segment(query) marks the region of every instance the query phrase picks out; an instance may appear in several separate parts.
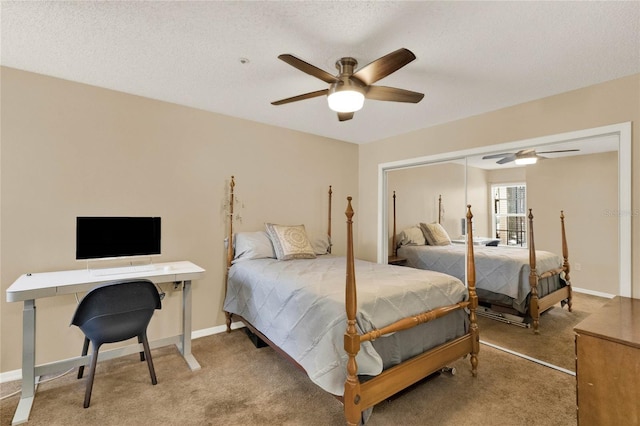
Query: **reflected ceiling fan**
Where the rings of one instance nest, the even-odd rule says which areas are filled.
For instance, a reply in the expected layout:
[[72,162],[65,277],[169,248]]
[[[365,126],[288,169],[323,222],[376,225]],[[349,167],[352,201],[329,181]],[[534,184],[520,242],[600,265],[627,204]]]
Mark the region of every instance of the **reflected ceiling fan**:
[[355,112],[361,109],[365,99],[412,103],[418,103],[423,99],[424,94],[397,88],[371,85],[389,75],[416,59],[415,55],[407,49],[401,48],[395,51],[377,59],[356,71],[357,61],[351,57],[344,57],[338,60],[336,64],[339,74],[335,76],[290,54],[281,54],[278,58],[296,68],[329,84],[328,88],[272,102],[272,105],[280,105],[321,96],[327,95],[329,107],[338,113],[339,122],[352,119]]
[[500,164],[504,164],[515,161],[517,165],[535,164],[537,160],[547,158],[538,154],[547,154],[579,151],[579,149],[556,150],[552,151],[546,151],[536,152],[535,149],[526,149],[513,153],[506,153],[487,155],[482,157],[482,159],[490,159],[501,158],[495,163]]

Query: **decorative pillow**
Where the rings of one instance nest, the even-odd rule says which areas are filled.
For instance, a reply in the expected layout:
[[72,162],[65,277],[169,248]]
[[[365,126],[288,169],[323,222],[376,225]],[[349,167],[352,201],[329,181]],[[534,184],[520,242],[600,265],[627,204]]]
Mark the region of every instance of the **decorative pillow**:
[[288,226],[266,223],[266,229],[274,248],[278,260],[305,259],[315,258],[316,256],[307,236],[304,225]]
[[426,240],[429,245],[439,246],[450,245],[451,241],[445,229],[438,223],[424,224],[426,223],[420,223],[420,228],[425,236]]
[[277,258],[271,241],[266,231],[258,231],[256,232],[244,232],[235,234],[234,242],[235,254],[232,263],[243,260],[270,258]]
[[425,236],[422,231],[417,225],[413,227],[407,228],[402,231],[399,236],[399,240],[398,245],[426,245]]
[[329,249],[331,246],[330,237],[327,235],[313,235],[308,238],[315,254],[318,255],[323,255],[329,253]]

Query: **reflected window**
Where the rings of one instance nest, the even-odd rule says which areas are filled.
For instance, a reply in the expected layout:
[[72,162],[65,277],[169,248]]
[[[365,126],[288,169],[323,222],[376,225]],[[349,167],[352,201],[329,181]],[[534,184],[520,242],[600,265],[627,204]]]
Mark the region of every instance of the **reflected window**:
[[492,190],[494,207],[492,215],[493,217],[493,235],[500,240],[499,245],[505,245],[527,247],[526,208],[526,184],[522,183],[517,184],[499,185],[492,185]]

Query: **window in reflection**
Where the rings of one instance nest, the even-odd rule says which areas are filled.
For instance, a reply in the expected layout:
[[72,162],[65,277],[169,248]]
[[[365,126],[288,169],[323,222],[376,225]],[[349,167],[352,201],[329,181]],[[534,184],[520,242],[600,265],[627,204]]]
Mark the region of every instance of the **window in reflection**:
[[514,184],[512,185],[492,185],[491,191],[494,195],[494,209],[492,217],[492,232],[496,239],[499,239],[499,245],[505,245],[527,247],[526,184]]

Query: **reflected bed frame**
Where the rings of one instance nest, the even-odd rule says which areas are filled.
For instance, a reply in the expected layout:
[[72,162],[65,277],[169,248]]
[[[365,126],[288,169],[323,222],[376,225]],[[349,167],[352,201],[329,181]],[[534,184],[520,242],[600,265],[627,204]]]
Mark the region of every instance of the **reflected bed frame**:
[[[358,334],[356,326],[357,302],[357,290],[354,264],[352,219],[354,214],[351,203],[353,197],[347,197],[346,218],[347,230],[345,306],[347,318],[346,331],[344,335],[344,349],[348,355],[347,374],[343,397],[335,396],[343,403],[346,422],[348,426],[356,426],[365,420],[362,413],[402,390],[442,369],[448,364],[470,355],[471,370],[473,377],[477,375],[479,344],[479,334],[476,311],[478,304],[478,300],[475,289],[475,263],[472,243],[467,244],[468,300],[451,305],[438,308],[402,319],[384,327],[364,334]],[[372,341],[384,335],[412,328],[420,324],[435,320],[457,310],[468,310],[469,326],[466,334],[435,347],[430,350],[383,371],[384,372],[362,383],[357,373],[358,369],[356,358],[362,342]],[[305,369],[241,316],[225,312],[227,332],[231,332],[231,324],[233,318],[243,322],[248,329],[301,370]],[[235,181],[233,175],[230,182],[230,203],[227,256],[227,269],[225,283],[225,296],[229,270],[233,257],[233,205]],[[472,229],[472,219],[471,206],[467,206],[466,220],[468,229]],[[331,231],[331,211],[329,207],[329,235]],[[331,186],[329,192],[329,206],[331,205]]]
[[[539,323],[540,315],[551,307],[560,302],[566,301],[569,312],[572,312],[572,290],[570,280],[570,265],[568,259],[568,247],[565,230],[564,213],[561,209],[560,217],[563,265],[561,267],[543,272],[538,274],[536,267],[536,258],[532,209],[529,209],[528,220],[528,224],[529,242],[528,246],[530,271],[529,276],[529,282],[531,290],[528,312],[531,318],[534,333],[539,335]],[[540,280],[558,275],[564,272],[566,284],[567,285],[550,293],[543,297],[538,297],[538,284]],[[394,234],[393,238],[394,250],[394,254],[396,251],[395,233],[396,227],[396,194],[393,190],[393,224]],[[443,210],[442,201],[442,195],[438,196],[438,223],[441,223]],[[466,229],[468,233],[467,243],[473,240],[472,230],[467,219]],[[498,305],[503,309],[509,309],[510,313],[514,313],[521,316],[521,314],[509,307]]]

